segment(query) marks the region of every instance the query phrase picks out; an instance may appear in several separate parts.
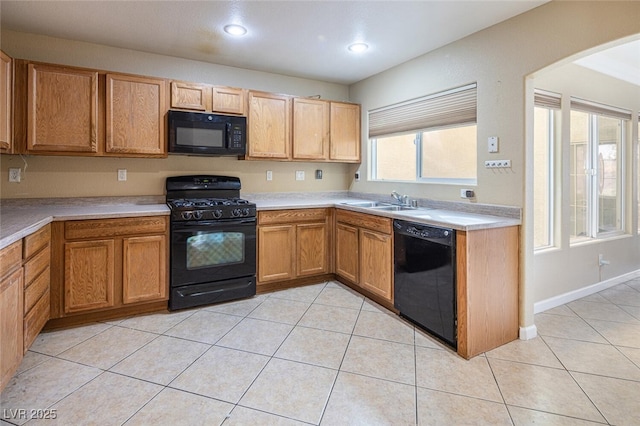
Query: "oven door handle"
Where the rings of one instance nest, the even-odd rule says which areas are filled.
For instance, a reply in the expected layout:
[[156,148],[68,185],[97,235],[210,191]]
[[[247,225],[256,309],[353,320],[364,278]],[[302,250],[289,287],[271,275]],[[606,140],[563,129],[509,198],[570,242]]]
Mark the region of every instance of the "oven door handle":
[[256,218],[243,218],[245,219],[225,220],[210,220],[202,221],[180,222],[174,222],[173,226],[183,227],[185,228],[189,227],[204,226],[219,226],[217,227],[226,226],[232,226],[242,224],[256,224]]

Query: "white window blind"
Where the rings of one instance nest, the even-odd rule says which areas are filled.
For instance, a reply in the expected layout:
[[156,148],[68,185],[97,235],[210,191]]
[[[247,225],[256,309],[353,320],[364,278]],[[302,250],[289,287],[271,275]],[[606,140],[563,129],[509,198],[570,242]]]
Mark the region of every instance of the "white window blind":
[[556,93],[539,89],[535,89],[534,96],[534,105],[537,107],[549,108],[554,109],[561,109],[561,95]]
[[632,115],[631,111],[590,101],[572,97],[571,100],[571,109],[611,117],[627,120],[631,119]]
[[378,136],[424,129],[476,122],[477,100],[477,83],[468,85],[384,107],[369,111],[369,138]]

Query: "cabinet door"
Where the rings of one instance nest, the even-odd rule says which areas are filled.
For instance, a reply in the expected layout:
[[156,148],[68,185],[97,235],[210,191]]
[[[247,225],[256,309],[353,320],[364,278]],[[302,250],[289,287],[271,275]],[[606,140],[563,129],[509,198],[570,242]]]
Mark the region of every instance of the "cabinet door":
[[355,104],[351,104],[335,102],[331,102],[330,127],[330,159],[333,160],[347,162],[361,162],[360,148],[361,144],[360,137],[360,106]]
[[2,390],[13,375],[18,367],[22,359],[23,351],[23,281],[22,268],[15,271],[0,282],[0,390]]
[[114,306],[114,272],[115,268],[114,249],[114,239],[102,240],[71,242],[65,244],[64,279],[64,285],[65,293],[64,297],[65,313],[73,313]]
[[13,140],[12,123],[12,116],[13,74],[12,59],[0,50],[0,151],[5,152],[11,152]]
[[289,96],[258,92],[249,92],[248,143],[248,158],[290,159],[291,154],[291,141],[290,130],[291,100]]
[[354,227],[341,223],[337,223],[335,234],[335,264],[336,274],[356,284],[359,278],[359,258],[358,229]]
[[246,90],[244,89],[220,86],[214,86],[212,93],[212,112],[219,112],[229,114],[245,115],[246,111]]
[[202,111],[210,110],[212,86],[210,85],[194,83],[178,82],[171,82],[171,108],[187,109],[191,110]]
[[307,160],[324,160],[328,159],[329,137],[329,103],[321,100],[300,98],[293,98],[293,158]]
[[153,236],[131,237],[123,239],[123,304],[154,300],[164,300],[167,296],[167,284],[166,239],[165,235]]
[[328,249],[327,226],[324,222],[322,223],[300,224],[296,226],[296,230],[297,260],[296,267],[297,276],[317,275],[328,273]]
[[97,129],[97,107],[98,73],[93,71],[37,64],[29,64],[28,70],[27,129],[27,150],[33,152],[43,151],[60,152],[98,152]]
[[392,271],[393,267],[392,248],[392,236],[368,230],[362,229],[360,232],[360,286],[392,302],[393,293],[392,288]]
[[164,117],[166,113],[166,80],[123,75],[107,74],[106,79],[106,153],[128,154],[150,156],[163,156],[167,154],[165,135]]
[[278,225],[276,226],[262,226],[258,228],[258,282],[263,282],[285,280],[295,278],[295,225]]

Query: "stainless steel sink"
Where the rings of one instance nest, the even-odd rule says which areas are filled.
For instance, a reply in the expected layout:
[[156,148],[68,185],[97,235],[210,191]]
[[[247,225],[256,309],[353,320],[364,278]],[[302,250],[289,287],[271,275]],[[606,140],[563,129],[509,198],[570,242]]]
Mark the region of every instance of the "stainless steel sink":
[[350,206],[357,207],[376,208],[385,207],[389,207],[394,206],[391,204],[382,202],[370,201],[359,201],[355,202],[344,202],[340,204]]
[[380,206],[370,207],[375,210],[390,211],[399,211],[412,210],[416,210],[416,208],[415,207],[399,205],[383,205],[385,206]]

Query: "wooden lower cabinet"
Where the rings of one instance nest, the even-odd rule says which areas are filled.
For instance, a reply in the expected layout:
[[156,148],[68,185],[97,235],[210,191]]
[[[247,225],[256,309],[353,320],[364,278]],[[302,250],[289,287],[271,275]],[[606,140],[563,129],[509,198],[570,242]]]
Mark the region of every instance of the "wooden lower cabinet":
[[360,274],[359,285],[365,289],[380,296],[389,301],[393,301],[393,240],[392,235],[386,234],[365,229],[360,229]]
[[258,263],[258,282],[277,281],[287,280],[295,278],[295,225],[270,225],[258,227],[258,250],[259,254]]
[[337,276],[365,290],[370,294],[379,297],[388,307],[393,305],[393,246],[392,219],[348,211],[338,210],[336,214],[335,271]]
[[24,296],[23,325],[24,342],[23,347],[25,354],[50,317],[50,282],[51,270],[50,266],[51,254],[51,225],[47,225],[23,239]]
[[51,317],[58,319],[76,315],[121,311],[129,305],[139,306],[148,303],[164,302],[159,305],[165,308],[168,297],[168,252],[167,248],[168,228],[168,217],[162,216],[87,220],[59,222],[53,223],[53,259],[57,266],[52,272],[51,297]]
[[153,236],[131,237],[123,239],[123,303],[127,304],[166,298],[167,269],[166,256],[167,250],[166,239],[165,235],[151,235]]
[[519,327],[518,311],[519,237],[519,226],[487,229],[464,232],[458,231],[456,235],[457,309],[458,315],[458,353],[467,359],[517,339]]
[[0,391],[4,388],[17,369],[22,359],[23,353],[23,300],[24,296],[22,260],[22,241],[20,240],[1,250],[0,255],[0,264],[2,268],[0,279]]
[[359,232],[358,228],[347,224],[338,222],[336,223],[335,252],[335,271],[337,275],[355,283],[359,282]]
[[103,240],[67,242],[64,246],[64,314],[114,307],[115,239]]
[[317,209],[281,210],[258,212],[258,287],[266,283],[286,281],[308,277],[319,276],[330,273],[330,262],[329,251],[331,239],[330,226],[330,209],[321,208]]

